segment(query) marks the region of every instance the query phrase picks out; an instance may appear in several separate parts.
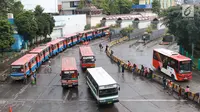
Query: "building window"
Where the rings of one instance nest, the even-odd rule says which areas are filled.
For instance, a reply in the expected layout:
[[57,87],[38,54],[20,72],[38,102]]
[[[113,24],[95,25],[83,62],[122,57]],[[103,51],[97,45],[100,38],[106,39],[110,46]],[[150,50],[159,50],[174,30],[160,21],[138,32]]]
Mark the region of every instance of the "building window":
[[70,3],[70,7],[78,7],[79,1],[71,1]]

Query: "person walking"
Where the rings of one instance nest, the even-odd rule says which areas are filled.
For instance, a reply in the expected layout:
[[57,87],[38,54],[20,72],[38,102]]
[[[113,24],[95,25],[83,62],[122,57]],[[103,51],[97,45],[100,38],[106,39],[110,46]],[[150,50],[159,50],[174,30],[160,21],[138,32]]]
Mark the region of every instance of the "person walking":
[[108,45],[106,45],[105,51],[106,53],[108,49]]
[[52,70],[51,65],[51,61],[49,59],[48,64],[48,71],[50,74]]
[[124,75],[124,72],[125,68],[123,63],[122,68],[122,75]]
[[99,45],[100,51],[103,49],[103,46],[101,42]]
[[166,89],[166,79],[164,75],[163,78],[163,89]]

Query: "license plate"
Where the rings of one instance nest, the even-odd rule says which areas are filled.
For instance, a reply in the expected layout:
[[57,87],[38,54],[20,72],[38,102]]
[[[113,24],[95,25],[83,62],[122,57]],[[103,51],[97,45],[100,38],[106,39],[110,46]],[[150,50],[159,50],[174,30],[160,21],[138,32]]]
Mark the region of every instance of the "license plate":
[[111,104],[113,102],[108,102],[108,104]]
[[68,85],[68,87],[72,87],[72,85]]

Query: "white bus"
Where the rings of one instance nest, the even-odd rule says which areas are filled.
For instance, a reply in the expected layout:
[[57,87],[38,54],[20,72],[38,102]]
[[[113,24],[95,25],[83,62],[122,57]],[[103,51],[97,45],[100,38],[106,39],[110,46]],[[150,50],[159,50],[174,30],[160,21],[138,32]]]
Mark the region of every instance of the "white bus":
[[120,89],[119,85],[105,70],[101,67],[97,67],[95,68],[89,68],[87,69],[87,73],[86,78],[87,82],[86,82],[92,93],[96,99],[98,104],[112,104],[116,102],[119,102],[118,96],[118,92]]

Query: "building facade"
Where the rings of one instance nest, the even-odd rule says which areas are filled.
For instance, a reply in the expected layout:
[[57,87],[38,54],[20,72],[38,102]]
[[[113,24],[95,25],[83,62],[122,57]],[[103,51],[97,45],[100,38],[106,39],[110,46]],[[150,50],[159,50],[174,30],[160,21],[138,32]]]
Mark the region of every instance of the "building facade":
[[[159,0],[160,2],[161,8],[164,9],[168,8],[169,7],[177,5],[176,2],[178,0]],[[139,5],[148,5],[152,4],[153,0],[140,0],[139,3]],[[134,1],[135,0],[133,0],[133,1]]]
[[77,13],[75,12],[77,11],[75,11],[78,6],[78,5],[80,1],[81,0],[58,0],[58,7],[60,14],[65,15],[69,15]]

